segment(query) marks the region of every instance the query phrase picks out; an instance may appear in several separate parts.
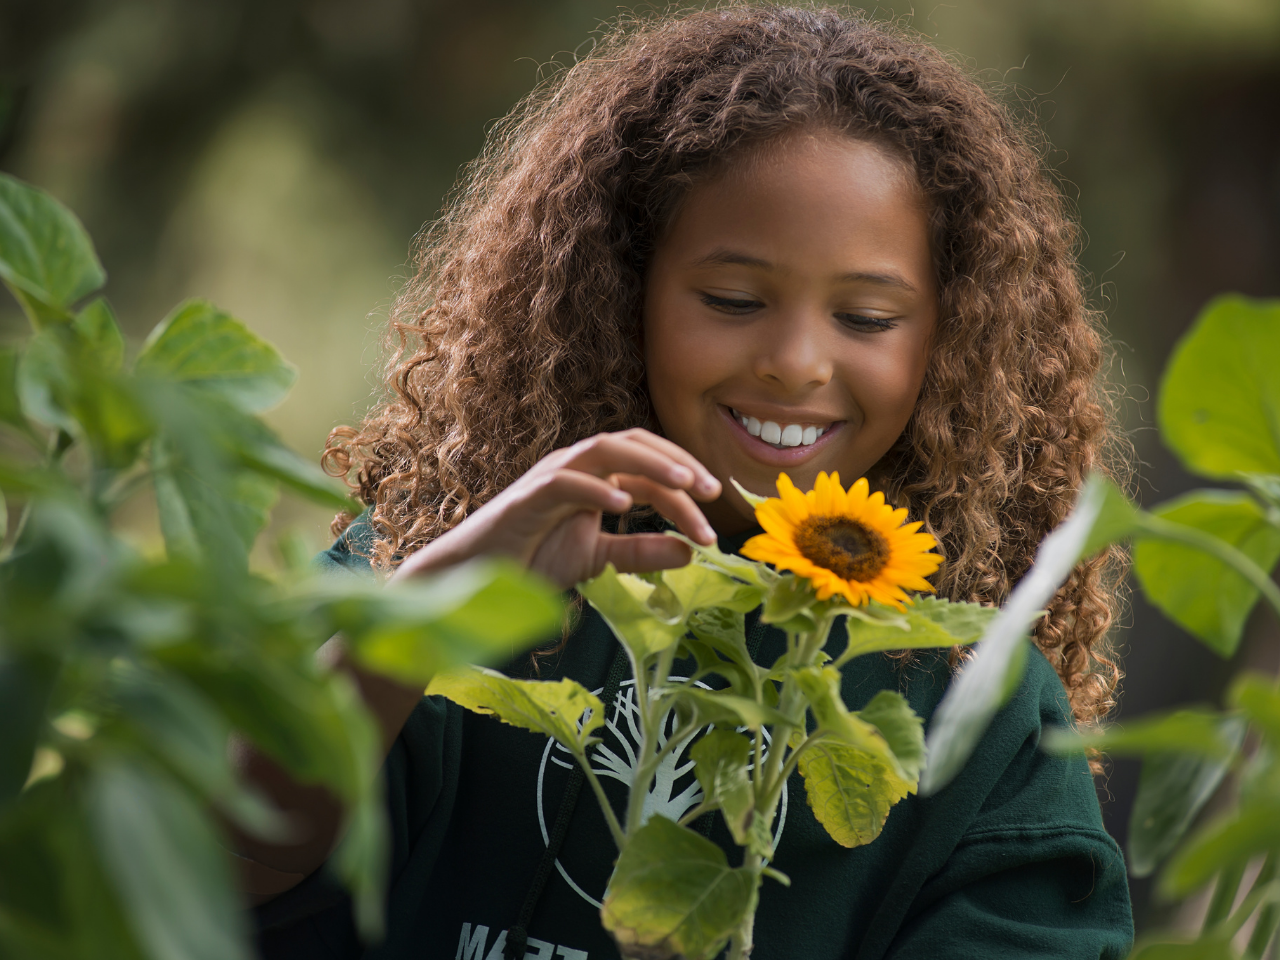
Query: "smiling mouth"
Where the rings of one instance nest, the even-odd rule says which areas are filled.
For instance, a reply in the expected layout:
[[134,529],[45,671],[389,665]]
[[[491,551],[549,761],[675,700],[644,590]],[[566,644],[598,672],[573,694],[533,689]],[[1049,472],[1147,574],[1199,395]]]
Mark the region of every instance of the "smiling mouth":
[[820,425],[815,424],[781,423],[770,420],[762,421],[754,417],[745,415],[733,408],[729,408],[733,417],[738,420],[750,435],[777,449],[786,449],[811,445],[831,428],[831,423]]

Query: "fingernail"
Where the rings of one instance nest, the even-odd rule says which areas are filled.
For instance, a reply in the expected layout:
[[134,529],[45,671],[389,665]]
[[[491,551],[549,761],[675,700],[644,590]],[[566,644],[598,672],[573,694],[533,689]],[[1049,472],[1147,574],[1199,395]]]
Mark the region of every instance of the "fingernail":
[[674,484],[681,486],[689,485],[694,479],[694,473],[688,468],[681,465],[671,467],[670,476]]
[[715,542],[716,538],[715,532],[711,526],[704,522],[702,525],[702,539],[709,544]]
[[698,491],[709,494],[715,492],[719,487],[718,481],[714,477],[707,475],[700,480],[698,484]]

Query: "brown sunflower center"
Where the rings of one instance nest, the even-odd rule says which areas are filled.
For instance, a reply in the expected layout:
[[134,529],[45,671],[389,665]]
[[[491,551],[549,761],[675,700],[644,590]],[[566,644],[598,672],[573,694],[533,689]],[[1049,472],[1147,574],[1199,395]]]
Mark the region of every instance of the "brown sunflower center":
[[794,536],[796,546],[802,555],[816,565],[829,570],[844,580],[867,582],[871,580],[884,569],[890,555],[889,544],[881,534],[848,517],[812,516],[804,520],[796,527]]

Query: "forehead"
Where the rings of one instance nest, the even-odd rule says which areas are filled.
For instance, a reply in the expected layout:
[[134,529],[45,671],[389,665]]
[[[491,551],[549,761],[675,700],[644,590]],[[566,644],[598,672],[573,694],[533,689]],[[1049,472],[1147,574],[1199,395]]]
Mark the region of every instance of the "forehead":
[[833,132],[802,130],[748,149],[704,181],[691,187],[660,241],[660,252],[682,259],[704,257],[708,248],[729,247],[773,263],[811,269],[874,270],[878,264],[913,273],[917,279],[933,272],[926,201],[907,160],[877,143]]

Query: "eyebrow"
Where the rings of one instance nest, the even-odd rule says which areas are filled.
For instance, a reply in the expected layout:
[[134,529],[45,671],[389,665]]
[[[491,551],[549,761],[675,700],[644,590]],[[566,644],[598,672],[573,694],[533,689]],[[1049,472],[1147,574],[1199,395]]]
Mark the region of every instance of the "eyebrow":
[[[691,266],[698,267],[736,265],[768,270],[780,270],[778,266],[764,259],[729,250],[721,249],[695,260]],[[916,286],[898,274],[855,271],[840,275],[836,280],[843,283],[868,283],[902,289],[913,293],[917,292]]]

